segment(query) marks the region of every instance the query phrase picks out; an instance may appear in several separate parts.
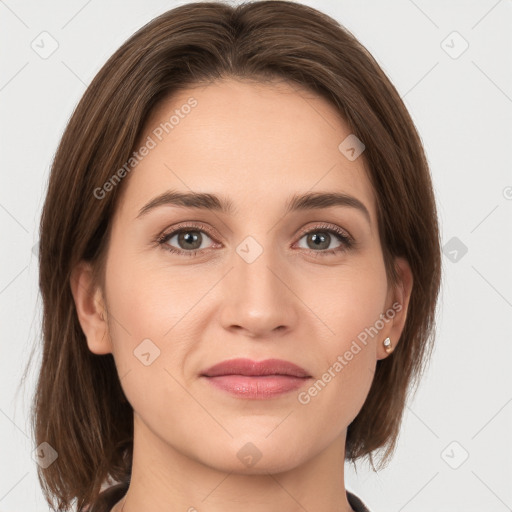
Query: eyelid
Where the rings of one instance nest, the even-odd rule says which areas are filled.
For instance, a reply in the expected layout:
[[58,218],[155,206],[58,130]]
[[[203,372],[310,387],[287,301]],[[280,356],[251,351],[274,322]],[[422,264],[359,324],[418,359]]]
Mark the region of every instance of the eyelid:
[[319,231],[323,229],[328,231],[332,231],[336,233],[346,240],[351,243],[355,243],[355,241],[351,234],[346,230],[334,224],[326,223],[319,223],[321,224],[316,224],[312,226],[310,225],[303,228],[299,231],[298,236],[301,238],[306,234],[310,233],[312,231]]
[[200,231],[204,231],[210,238],[214,239],[218,238],[213,234],[213,230],[204,225],[199,221],[196,222],[192,221],[188,221],[171,227],[164,230],[161,234],[157,236],[156,241],[162,243],[166,239],[170,238],[170,235],[174,236],[181,231],[192,230]]

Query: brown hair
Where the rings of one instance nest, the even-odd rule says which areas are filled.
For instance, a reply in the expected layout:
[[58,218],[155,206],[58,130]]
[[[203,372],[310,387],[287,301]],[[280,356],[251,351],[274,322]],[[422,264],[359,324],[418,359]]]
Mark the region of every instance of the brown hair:
[[263,82],[278,79],[306,88],[327,99],[335,107],[357,137],[365,143],[364,161],[376,194],[379,231],[388,276],[393,282],[398,278],[392,258],[402,255],[410,264],[414,281],[406,323],[399,344],[391,356],[378,361],[371,389],[360,412],[347,429],[346,459],[352,462],[367,455],[373,466],[372,451],[386,447],[381,466],[394,450],[409,389],[418,384],[433,346],[435,309],[440,282],[440,245],[435,202],[428,166],[418,133],[397,91],[368,51],[343,27],[323,13],[299,3],[276,0],[252,2],[235,6],[214,2],[189,3],[166,12],[142,27],[115,52],[90,84],[71,117],[54,158],[41,219],[39,257],[41,290],[43,302],[43,357],[33,404],[32,421],[36,445],[46,442],[58,452],[58,458],[46,469],[38,468],[39,479],[48,504],[56,497],[59,510],[69,510],[75,498],[78,508],[93,504],[96,511],[106,491],[97,497],[105,485],[122,481],[122,486],[111,489],[105,507],[113,505],[126,490],[131,472],[133,442],[133,411],[122,390],[112,355],[97,355],[90,352],[79,323],[69,283],[72,270],[81,259],[93,262],[99,284],[103,282],[103,262],[108,246],[110,222],[124,181],[99,200],[93,194],[128,160],[143,132],[146,119],[157,105],[176,90],[229,77]]

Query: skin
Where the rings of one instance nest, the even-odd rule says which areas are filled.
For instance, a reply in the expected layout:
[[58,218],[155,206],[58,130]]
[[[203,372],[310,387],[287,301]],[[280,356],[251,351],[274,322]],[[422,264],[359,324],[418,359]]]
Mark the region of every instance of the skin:
[[[243,509],[250,512],[289,511],[351,512],[344,485],[345,432],[361,408],[370,389],[377,360],[388,356],[382,343],[387,336],[396,347],[405,321],[413,279],[406,261],[397,259],[402,281],[394,286],[387,280],[377,226],[375,195],[361,157],[350,162],[337,147],[352,132],[328,101],[284,81],[264,84],[228,79],[184,90],[163,102],[149,119],[143,139],[193,95],[199,104],[126,176],[114,216],[106,263],[105,288],[94,285],[89,264],[82,262],[74,271],[71,285],[79,319],[90,350],[96,354],[113,354],[124,392],[134,410],[134,453],[132,477],[123,512],[150,511],[229,512]],[[266,400],[241,399],[215,388],[199,374],[217,362],[238,357],[254,359],[280,358],[304,367],[313,378],[300,389]],[[297,396],[325,373],[365,328],[373,325],[396,301],[403,307],[357,354],[308,404],[299,403]],[[136,219],[140,209],[153,198],[167,190],[206,192],[229,198],[237,210],[233,214],[163,205]],[[292,193],[321,192],[345,192],[365,204],[370,218],[354,207],[340,206],[284,214],[286,202]],[[200,229],[201,252],[194,256],[173,254],[153,241],[158,235],[186,221],[209,228],[213,236]],[[318,254],[344,244],[333,234],[319,250],[311,241],[312,235],[325,233],[324,223],[344,229],[357,243],[334,254]],[[264,250],[256,260],[248,264],[235,250],[250,235]],[[160,355],[147,367],[133,353],[146,338],[160,349]],[[252,467],[244,464],[236,454],[250,441],[262,456]],[[185,252],[191,247],[175,236],[166,243]],[[112,510],[121,510],[124,499]]]

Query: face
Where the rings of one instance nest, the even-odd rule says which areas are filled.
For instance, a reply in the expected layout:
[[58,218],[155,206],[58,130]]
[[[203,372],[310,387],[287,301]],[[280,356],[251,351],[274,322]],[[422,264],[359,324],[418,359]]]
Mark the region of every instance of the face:
[[[184,90],[163,102],[148,121],[141,142],[149,148],[122,183],[123,189],[114,217],[106,262],[105,285],[99,292],[108,324],[98,319],[97,311],[84,312],[76,292],[75,298],[90,350],[98,354],[113,353],[124,393],[134,409],[137,430],[158,440],[163,450],[174,450],[198,462],[227,471],[247,472],[286,471],[317,455],[331,445],[345,439],[346,429],[359,412],[369,391],[377,360],[386,356],[382,342],[388,335],[396,346],[405,318],[407,289],[388,283],[377,225],[376,200],[362,157],[349,159],[338,147],[352,132],[329,103],[316,95],[281,82],[262,84],[227,80]],[[299,366],[303,371],[300,377],[285,364],[266,367],[273,376],[262,376],[263,367],[251,367],[258,376],[241,376],[250,366],[223,368],[216,377],[208,369],[219,363],[239,358],[260,362],[274,358]],[[252,467],[247,455],[261,459]],[[320,202],[320,194],[332,195]],[[309,199],[292,199],[310,194]]]

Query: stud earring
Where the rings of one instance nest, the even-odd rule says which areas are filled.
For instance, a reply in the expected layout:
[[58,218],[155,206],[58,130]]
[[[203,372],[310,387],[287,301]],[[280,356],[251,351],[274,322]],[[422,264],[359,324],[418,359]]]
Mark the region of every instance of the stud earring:
[[383,342],[384,347],[385,345],[385,350],[388,354],[392,352],[393,350],[393,349],[390,338],[388,336]]

